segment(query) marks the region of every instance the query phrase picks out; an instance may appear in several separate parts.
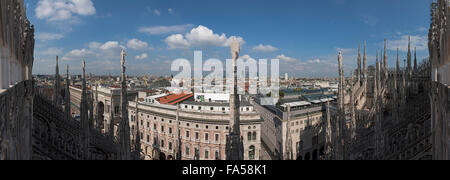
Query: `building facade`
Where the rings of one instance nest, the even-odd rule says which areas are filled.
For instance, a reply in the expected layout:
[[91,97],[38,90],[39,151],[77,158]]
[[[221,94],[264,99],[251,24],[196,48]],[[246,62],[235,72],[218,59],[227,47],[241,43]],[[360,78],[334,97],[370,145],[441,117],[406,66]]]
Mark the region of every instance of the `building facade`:
[[24,160],[32,158],[32,136],[33,114],[33,105],[34,87],[32,79],[32,70],[34,58],[34,28],[27,19],[25,6],[23,0],[9,0],[0,2],[0,160]]
[[450,28],[450,23],[447,22],[450,17],[450,1],[446,0],[440,0],[432,4],[432,21],[429,33],[429,50],[432,69],[431,106],[432,110],[433,146],[433,159],[442,160],[450,160],[450,36],[449,32]]
[[[129,103],[129,111],[131,130],[136,131],[135,127],[139,126],[141,137],[142,154],[148,159],[176,159],[177,152],[181,154],[181,159],[186,160],[226,160],[226,140],[229,133],[230,108],[229,103],[219,102],[205,102],[195,101],[193,97],[186,100],[170,104],[152,103],[141,101],[136,105],[136,101]],[[243,139],[245,160],[259,160],[261,145],[260,141],[262,120],[259,115],[248,101],[241,101],[240,118],[241,122],[240,126]]]

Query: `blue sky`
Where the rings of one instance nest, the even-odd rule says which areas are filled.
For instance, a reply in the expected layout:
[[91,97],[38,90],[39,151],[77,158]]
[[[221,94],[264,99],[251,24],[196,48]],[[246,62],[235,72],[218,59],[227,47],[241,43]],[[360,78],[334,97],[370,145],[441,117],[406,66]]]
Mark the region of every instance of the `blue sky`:
[[406,59],[407,37],[411,35],[413,47],[417,46],[417,57],[421,59],[428,56],[427,43],[427,33],[430,22],[430,0],[323,0],[317,1],[301,0],[136,0],[25,0],[29,19],[36,26],[36,44],[34,74],[54,74],[55,55],[60,56],[60,65],[70,64],[72,73],[80,73],[82,56],[87,60],[87,73],[119,75],[120,69],[120,49],[126,48],[128,54],[127,59],[128,73],[135,75],[149,74],[168,75],[178,73],[170,71],[171,62],[179,57],[193,60],[193,50],[203,50],[203,59],[216,58],[224,60],[230,57],[228,45],[231,40],[236,39],[242,42],[241,56],[245,57],[273,59],[280,58],[280,74],[288,73],[292,76],[305,77],[331,77],[337,75],[337,51],[343,51],[345,69],[347,73],[356,66],[356,60],[358,44],[366,40],[369,64],[375,63],[376,50],[383,49],[383,39],[388,38],[390,67],[394,65],[395,49],[400,47],[400,58]]

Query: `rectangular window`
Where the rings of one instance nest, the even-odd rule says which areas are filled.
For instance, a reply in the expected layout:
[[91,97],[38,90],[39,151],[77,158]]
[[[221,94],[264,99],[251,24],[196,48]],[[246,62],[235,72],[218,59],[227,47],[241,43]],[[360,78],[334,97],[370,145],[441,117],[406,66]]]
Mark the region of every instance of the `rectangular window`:
[[207,133],[205,133],[205,140],[208,141],[209,139],[209,134]]
[[186,137],[189,138],[190,136],[190,131],[186,131]]
[[219,140],[219,134],[216,134],[215,137],[215,141],[218,142]]
[[169,142],[169,150],[172,150],[172,144],[173,143]]
[[197,131],[195,134],[196,140],[200,139],[199,138],[199,133]]
[[186,146],[185,150],[185,154],[188,155],[190,154],[190,150],[189,146]]
[[219,151],[216,151],[215,154],[215,158],[216,160],[220,160]]
[[207,150],[205,150],[205,159],[209,159],[209,151]]
[[172,128],[169,128],[169,134],[172,134]]
[[151,136],[147,135],[147,142],[150,142],[150,137]]
[[150,123],[148,121],[147,123],[147,128],[151,127],[150,126]]

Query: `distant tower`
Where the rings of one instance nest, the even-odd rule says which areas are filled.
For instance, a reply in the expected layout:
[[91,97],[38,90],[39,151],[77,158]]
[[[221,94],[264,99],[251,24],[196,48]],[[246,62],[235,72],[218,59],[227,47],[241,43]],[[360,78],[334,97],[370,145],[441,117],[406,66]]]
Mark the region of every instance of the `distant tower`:
[[125,57],[126,55],[125,50],[122,50],[121,55],[122,78],[121,91],[121,120],[119,123],[119,159],[122,160],[131,160],[131,154],[130,133],[130,129],[128,115],[128,109],[127,88],[126,79],[125,70],[126,72],[125,63]]
[[61,97],[60,99],[61,93],[61,89],[60,84],[61,86],[61,81],[59,71],[59,59],[57,55],[56,58],[56,62],[55,77],[54,92],[53,101],[54,105],[58,106],[58,108],[61,104]]
[[72,119],[71,110],[70,93],[70,82],[69,69],[69,65],[67,65],[66,79],[65,88],[65,110],[66,120],[70,120]]
[[83,154],[83,158],[85,159],[89,159],[89,137],[90,137],[89,133],[90,131],[88,113],[88,105],[87,98],[88,100],[86,89],[86,76],[85,72],[86,64],[84,59],[83,58],[82,67],[83,71],[82,78],[82,91],[80,108],[81,124],[81,139],[80,137],[81,142],[80,143],[82,147]]
[[240,45],[238,41],[234,41],[231,45],[231,51],[233,67],[233,91],[230,95],[230,125],[229,136],[227,140],[227,160],[243,160],[243,145],[242,139],[240,133],[240,101],[238,93],[237,84],[237,60],[239,57],[240,49]]

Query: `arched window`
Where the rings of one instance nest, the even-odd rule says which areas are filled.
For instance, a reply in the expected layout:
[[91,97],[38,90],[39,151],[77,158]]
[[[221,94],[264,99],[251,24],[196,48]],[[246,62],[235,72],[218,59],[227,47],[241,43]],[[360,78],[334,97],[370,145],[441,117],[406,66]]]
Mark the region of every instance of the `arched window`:
[[255,146],[250,146],[249,149],[249,160],[255,160]]
[[252,133],[250,132],[248,132],[248,141],[251,141],[252,139]]
[[253,140],[256,141],[257,139],[257,133],[255,132],[253,132]]

